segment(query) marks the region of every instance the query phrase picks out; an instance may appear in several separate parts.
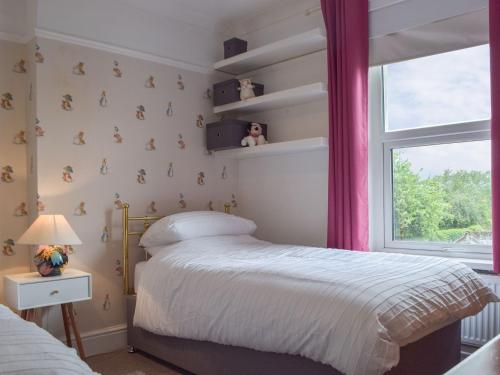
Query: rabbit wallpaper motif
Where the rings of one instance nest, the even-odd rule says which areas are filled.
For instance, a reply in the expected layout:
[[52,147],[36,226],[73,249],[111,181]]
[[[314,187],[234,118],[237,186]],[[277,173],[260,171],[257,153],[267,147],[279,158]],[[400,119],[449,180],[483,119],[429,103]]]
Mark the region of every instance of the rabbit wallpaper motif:
[[[11,216],[0,218],[2,224],[19,220],[20,226],[8,230],[0,229],[0,241],[18,238],[28,225],[27,216],[19,215],[21,202],[29,201],[28,208],[43,205],[43,214],[63,214],[83,242],[70,257],[68,265],[93,274],[94,293],[92,301],[78,304],[79,315],[94,317],[80,321],[81,332],[86,332],[122,324],[126,321],[121,275],[117,270],[121,257],[121,208],[124,202],[131,203],[131,215],[143,215],[145,211],[163,215],[189,210],[207,210],[207,202],[212,201],[210,208],[221,211],[225,202],[230,202],[237,185],[233,178],[221,179],[220,174],[225,164],[229,176],[235,175],[236,164],[231,161],[222,161],[205,152],[205,130],[192,123],[200,114],[207,122],[215,120],[210,101],[203,99],[203,93],[218,77],[44,38],[38,38],[26,47],[15,45],[20,52],[8,54],[11,59],[0,77],[0,92],[11,92],[15,100],[15,110],[0,110],[0,145],[10,153],[0,153],[0,167],[11,165],[16,173],[13,184],[0,183],[1,195],[13,208],[0,212]],[[33,105],[36,109],[32,121],[24,121],[24,102],[30,77],[33,81]],[[15,256],[1,255],[0,271],[8,258],[10,262],[25,253],[21,263],[28,270],[31,255],[14,245]],[[12,72],[12,66],[24,56],[22,52],[28,57],[28,75]],[[18,185],[26,182],[26,158],[33,159],[34,177],[28,180],[28,194]],[[22,130],[26,122],[28,144],[14,144],[13,137]],[[50,314],[50,331],[57,336],[62,330],[54,314]],[[142,260],[144,252],[133,247],[131,261]],[[19,80],[19,89],[14,85],[4,85],[3,80],[7,76],[10,81]],[[43,52],[43,64],[35,54]],[[0,48],[0,60],[6,55]],[[20,112],[17,122],[12,119]],[[31,66],[36,71],[30,76]]]
[[25,272],[29,271],[30,257],[28,249],[24,246],[16,245],[17,240],[26,228],[29,222],[28,214],[27,179],[27,156],[26,117],[25,110],[28,93],[28,67],[26,63],[26,47],[20,44],[0,40],[0,95],[2,103],[0,111],[0,246],[2,250],[0,254],[0,302],[3,291],[3,278],[4,274]]

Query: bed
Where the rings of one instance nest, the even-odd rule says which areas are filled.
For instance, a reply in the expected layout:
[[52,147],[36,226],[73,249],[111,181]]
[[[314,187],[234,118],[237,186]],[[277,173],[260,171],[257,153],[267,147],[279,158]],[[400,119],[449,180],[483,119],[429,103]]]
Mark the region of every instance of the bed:
[[[199,375],[232,374],[413,374],[442,374],[460,360],[460,318],[479,312],[489,301],[497,301],[496,297],[470,269],[457,262],[442,259],[391,254],[367,253],[274,244],[258,240],[248,234],[193,238],[147,249],[153,256],[148,262],[139,266],[136,278],[136,296],[128,283],[128,276],[124,276],[124,288],[128,293],[128,340],[130,345]],[[124,210],[124,264],[128,273],[128,234],[141,232],[129,232],[128,222],[144,219],[147,228],[155,218],[129,218],[126,204]]]
[[86,375],[95,374],[78,356],[75,350],[66,346],[47,332],[39,327],[35,324],[22,319],[5,306],[0,305],[0,374],[9,373],[7,374],[42,375],[66,375],[70,374],[81,375]]

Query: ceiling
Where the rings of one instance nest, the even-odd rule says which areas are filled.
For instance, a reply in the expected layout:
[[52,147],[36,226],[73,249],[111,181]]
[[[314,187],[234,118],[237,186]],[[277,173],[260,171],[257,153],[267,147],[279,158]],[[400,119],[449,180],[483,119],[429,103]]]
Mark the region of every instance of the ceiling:
[[299,3],[304,0],[119,0],[137,9],[180,20],[207,28],[214,28],[221,31],[227,28],[227,26],[236,20],[245,18],[265,12],[268,8],[272,8],[281,4],[285,5]]

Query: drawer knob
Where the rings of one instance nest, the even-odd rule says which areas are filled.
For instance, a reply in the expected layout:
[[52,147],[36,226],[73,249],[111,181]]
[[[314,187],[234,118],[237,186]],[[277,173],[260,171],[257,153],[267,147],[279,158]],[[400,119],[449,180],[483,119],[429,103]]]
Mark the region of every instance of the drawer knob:
[[57,290],[55,290],[51,292],[50,295],[51,296],[58,294],[60,292]]

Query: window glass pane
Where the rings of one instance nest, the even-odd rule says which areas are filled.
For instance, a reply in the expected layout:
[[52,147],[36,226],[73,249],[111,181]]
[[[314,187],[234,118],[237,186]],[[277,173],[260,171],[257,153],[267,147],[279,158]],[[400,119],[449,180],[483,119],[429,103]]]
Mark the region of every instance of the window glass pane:
[[490,141],[475,141],[469,142],[392,149],[393,200],[393,239],[407,241],[426,241],[461,244],[491,245],[491,197],[490,164]]
[[384,75],[386,106],[386,130],[390,131],[473,121],[489,119],[491,114],[490,87],[489,45],[480,46],[392,64],[386,65],[384,71]]

